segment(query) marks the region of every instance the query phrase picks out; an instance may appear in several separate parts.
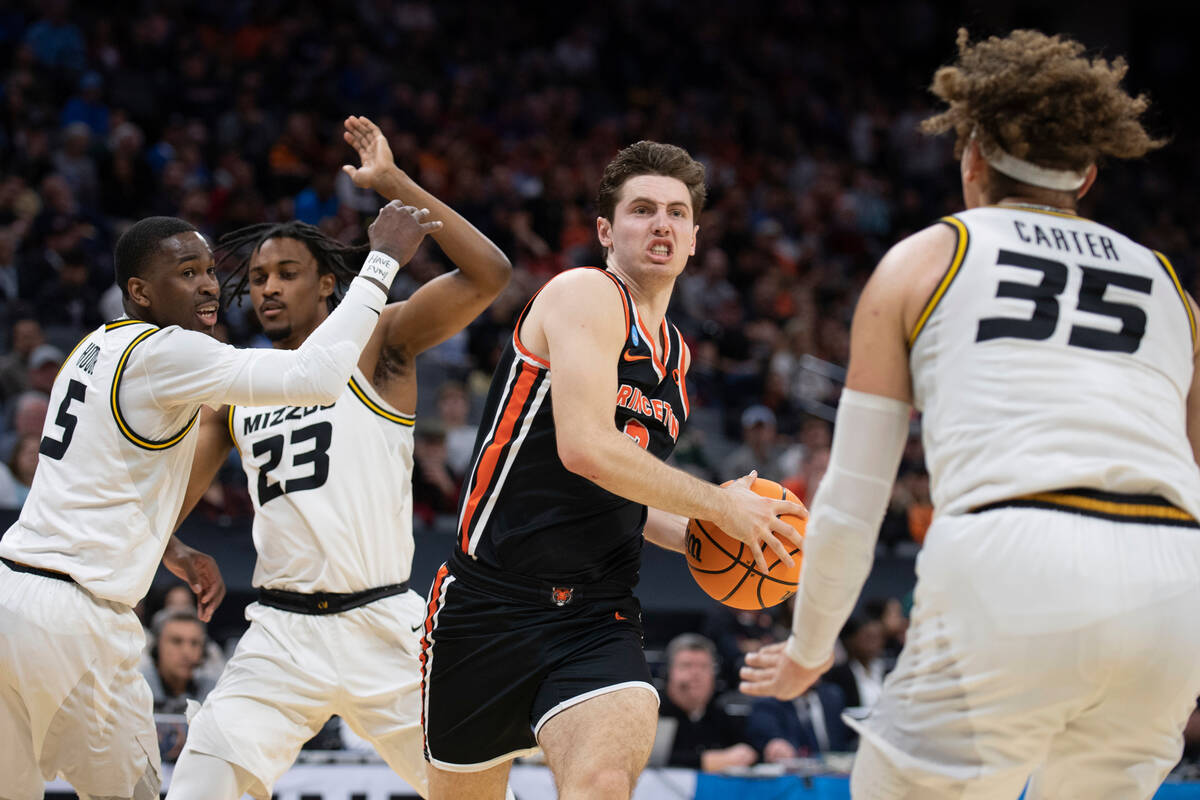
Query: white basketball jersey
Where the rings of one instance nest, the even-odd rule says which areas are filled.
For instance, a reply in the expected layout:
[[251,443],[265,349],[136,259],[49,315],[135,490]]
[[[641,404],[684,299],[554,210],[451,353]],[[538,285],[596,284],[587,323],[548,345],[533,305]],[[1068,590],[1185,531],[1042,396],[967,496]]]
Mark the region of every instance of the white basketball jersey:
[[97,597],[133,606],[145,593],[154,576],[183,501],[196,442],[194,430],[199,403],[160,409],[148,391],[122,391],[122,377],[130,384],[141,380],[129,375],[148,338],[168,335],[154,325],[134,319],[105,324],[80,341],[64,362],[52,389],[35,479],[20,516],[0,542],[0,555],[27,565],[64,572]]
[[1084,488],[1122,494],[1158,495],[1200,519],[1200,474],[1186,435],[1186,400],[1192,378],[1196,321],[1173,269],[1165,257],[1100,224],[1075,216],[1027,206],[1006,205],[974,209],[941,220],[957,231],[958,245],[953,262],[925,308],[909,341],[915,406],[924,412],[923,437],[934,505],[939,514],[962,513],[982,505],[1055,489]]
[[351,592],[408,580],[414,551],[412,523],[413,416],[401,414],[382,399],[357,367],[340,398],[331,406],[230,407],[228,421],[231,435],[241,455],[255,509],[253,536],[258,556],[252,585],[301,592]]

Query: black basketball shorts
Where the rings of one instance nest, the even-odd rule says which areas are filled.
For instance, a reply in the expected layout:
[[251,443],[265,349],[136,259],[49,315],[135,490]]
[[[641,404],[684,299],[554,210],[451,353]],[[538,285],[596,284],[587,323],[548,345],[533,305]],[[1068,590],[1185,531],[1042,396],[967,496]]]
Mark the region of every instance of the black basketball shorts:
[[514,576],[492,569],[458,552],[439,571],[431,588],[422,644],[422,721],[425,737],[425,756],[434,766],[451,771],[480,771],[510,759],[536,752],[539,729],[555,714],[592,697],[625,688],[641,687],[655,694],[642,648],[641,606],[628,588],[597,585],[556,586],[511,580]]

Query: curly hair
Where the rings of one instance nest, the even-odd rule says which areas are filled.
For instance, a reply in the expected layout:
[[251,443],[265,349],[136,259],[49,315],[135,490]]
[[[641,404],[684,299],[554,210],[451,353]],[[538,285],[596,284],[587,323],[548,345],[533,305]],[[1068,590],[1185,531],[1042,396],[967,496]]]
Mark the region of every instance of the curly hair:
[[[356,276],[369,249],[368,245],[350,246],[331,238],[314,226],[297,221],[279,223],[263,223],[251,225],[221,236],[218,247],[218,265],[228,270],[228,277],[221,283],[227,304],[236,298],[239,302],[247,290],[249,278],[249,264],[253,255],[267,240],[275,238],[291,238],[303,243],[315,259],[319,274],[333,274],[339,287],[344,286]],[[331,307],[336,299],[330,298]]]
[[1050,168],[1082,171],[1103,157],[1138,158],[1166,143],[1150,136],[1139,119],[1150,104],[1145,95],[1131,96],[1120,84],[1128,69],[1125,59],[1087,58],[1084,46],[1075,40],[1019,29],[1002,38],[994,36],[971,45],[966,28],[957,30],[958,62],[936,70],[930,90],[950,107],[922,123],[921,130],[934,135],[953,130],[956,134],[956,156],[960,156],[973,134],[985,155],[999,148],[1013,156]]

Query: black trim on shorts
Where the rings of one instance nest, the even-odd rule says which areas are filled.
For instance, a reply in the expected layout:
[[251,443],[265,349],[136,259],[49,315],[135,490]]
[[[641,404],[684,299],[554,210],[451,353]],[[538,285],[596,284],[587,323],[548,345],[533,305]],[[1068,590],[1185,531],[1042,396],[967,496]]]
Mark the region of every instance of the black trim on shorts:
[[381,586],[356,592],[344,593],[321,592],[311,593],[302,593],[276,589],[262,588],[258,590],[258,602],[262,605],[290,612],[311,615],[326,615],[340,613],[360,607],[384,598],[408,592],[409,581],[399,583]]
[[5,558],[0,557],[0,561],[13,571],[36,575],[77,585],[77,581],[69,574],[58,571],[39,568],[31,566]]

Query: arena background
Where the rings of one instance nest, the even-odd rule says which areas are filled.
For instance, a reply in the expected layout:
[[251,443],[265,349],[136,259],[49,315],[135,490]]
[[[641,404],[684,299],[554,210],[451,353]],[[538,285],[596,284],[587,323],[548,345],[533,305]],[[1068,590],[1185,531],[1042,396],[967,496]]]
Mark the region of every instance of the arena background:
[[[530,293],[565,266],[600,263],[591,200],[602,167],[619,147],[643,137],[681,144],[707,165],[710,191],[697,254],[679,283],[670,313],[696,354],[689,381],[694,413],[673,460],[703,477],[723,481],[748,463],[810,498],[823,470],[857,292],[888,245],[962,205],[950,141],[921,137],[914,126],[934,108],[926,88],[935,68],[953,57],[955,29],[965,24],[975,37],[1025,26],[1069,34],[1107,55],[1126,54],[1132,66],[1126,83],[1152,97],[1151,129],[1173,140],[1166,149],[1135,165],[1105,164],[1081,211],[1171,256],[1187,286],[1196,294],[1198,194],[1196,8],[1172,3],[882,2],[620,0],[601,4],[442,2],[114,2],[96,5],[53,1],[0,3],[0,44],[6,64],[0,94],[0,455],[17,485],[30,479],[41,424],[36,396],[54,376],[50,364],[90,328],[121,312],[112,273],[112,244],[129,223],[150,213],[183,216],[212,239],[245,224],[299,217],[346,241],[359,242],[379,202],[338,172],[354,156],[339,135],[346,114],[367,115],[384,127],[400,166],[493,238],[514,263],[512,285],[468,331],[420,358],[415,586],[422,588],[449,550],[459,474],[446,455],[476,421],[498,348]],[[241,633],[253,561],[245,480],[232,460],[182,532],[184,540],[218,557],[231,592],[209,630],[222,643]],[[693,585],[680,558],[648,547],[641,588],[651,657],[679,630],[726,630],[731,624],[766,640],[786,632],[786,611],[769,618],[730,621]],[[864,600],[905,599],[913,581],[913,560],[930,513],[919,439],[914,436],[904,461]],[[396,299],[448,267],[436,245],[427,243],[396,284]],[[232,304],[218,333],[235,344],[264,347],[248,305]],[[174,578],[162,572],[144,607],[150,616]],[[451,418],[458,385],[468,398],[466,423]]]

